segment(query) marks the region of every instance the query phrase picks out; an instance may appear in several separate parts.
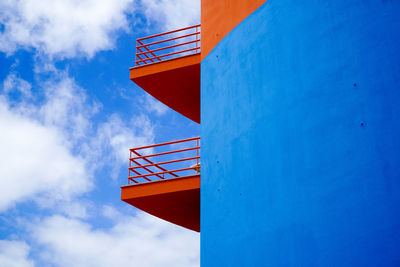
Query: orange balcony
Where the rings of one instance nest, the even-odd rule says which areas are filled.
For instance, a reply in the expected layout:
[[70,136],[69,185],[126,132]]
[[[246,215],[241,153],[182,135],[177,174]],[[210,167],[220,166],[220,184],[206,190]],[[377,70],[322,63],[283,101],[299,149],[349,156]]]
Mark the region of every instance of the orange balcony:
[[136,148],[130,149],[128,185],[121,187],[121,200],[126,202],[148,213],[170,222],[198,232],[200,232],[200,137],[193,138],[170,142]]
[[200,54],[201,50],[200,45],[200,25],[195,25],[190,27],[137,39],[136,48],[135,67],[130,68],[130,79],[147,92],[174,110],[200,124],[200,63],[201,59]]

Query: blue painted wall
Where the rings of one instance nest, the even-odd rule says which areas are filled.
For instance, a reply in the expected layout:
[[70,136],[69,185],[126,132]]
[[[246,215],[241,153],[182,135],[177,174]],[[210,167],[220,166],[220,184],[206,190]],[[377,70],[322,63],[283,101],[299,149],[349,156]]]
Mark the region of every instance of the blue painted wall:
[[400,266],[400,0],[343,0],[311,1],[269,0],[234,29],[203,61],[201,67],[202,164],[201,197],[201,266]]

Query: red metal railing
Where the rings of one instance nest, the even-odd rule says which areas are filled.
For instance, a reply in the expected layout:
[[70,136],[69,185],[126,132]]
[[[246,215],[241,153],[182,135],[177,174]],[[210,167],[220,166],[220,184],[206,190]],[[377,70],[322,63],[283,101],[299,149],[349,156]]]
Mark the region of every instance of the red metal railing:
[[200,33],[201,25],[197,25],[189,27],[176,30],[141,38],[137,39],[136,44],[136,49],[135,66],[142,66],[148,64],[192,54],[200,53]]
[[135,183],[147,182],[171,178],[175,178],[189,175],[200,174],[200,137],[186,139],[135,148],[130,149],[128,185],[131,181]]

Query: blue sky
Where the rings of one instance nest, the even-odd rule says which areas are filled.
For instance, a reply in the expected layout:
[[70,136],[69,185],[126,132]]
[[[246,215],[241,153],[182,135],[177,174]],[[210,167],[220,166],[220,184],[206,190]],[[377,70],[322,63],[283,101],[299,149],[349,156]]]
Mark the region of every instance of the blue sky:
[[133,67],[135,39],[140,37],[196,24],[200,22],[200,1],[184,0],[4,0],[0,4],[0,266],[199,266],[199,234],[173,225],[146,214],[120,201],[120,186],[127,183],[128,148],[200,135],[199,125],[169,109],[149,96],[129,80],[129,67]]

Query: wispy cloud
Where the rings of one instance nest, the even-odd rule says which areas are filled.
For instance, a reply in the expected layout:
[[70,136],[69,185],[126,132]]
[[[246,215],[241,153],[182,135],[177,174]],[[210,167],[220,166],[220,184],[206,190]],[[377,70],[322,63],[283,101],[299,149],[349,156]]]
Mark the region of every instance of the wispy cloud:
[[163,30],[172,30],[194,25],[200,23],[200,9],[201,0],[141,0],[142,5],[143,11],[142,11],[150,22],[154,22]]
[[68,0],[63,1],[43,0],[8,0],[0,2],[0,23],[4,28],[0,35],[0,50],[10,55],[20,48],[25,49],[34,49],[38,52],[49,56],[63,58],[67,57],[84,56],[89,58],[99,51],[113,48],[118,31],[128,31],[128,25],[127,15],[133,12],[133,0],[84,0],[80,1]]
[[[126,165],[129,154],[129,148],[153,143],[155,138],[154,128],[149,114],[162,115],[168,110],[148,96],[143,99],[148,108],[137,114],[120,114],[116,113],[102,114],[102,104],[89,99],[86,89],[81,87],[68,71],[57,69],[53,63],[66,58],[91,58],[101,51],[114,49],[118,35],[134,30],[135,23],[130,19],[137,15],[144,16],[151,27],[166,30],[178,28],[198,23],[200,19],[200,0],[81,0],[6,0],[0,2],[0,51],[12,56],[19,50],[30,51],[35,63],[32,81],[25,81],[13,68],[0,86],[0,199],[0,213],[18,210],[19,204],[34,201],[39,205],[30,205],[36,219],[30,222],[27,232],[11,234],[7,240],[0,240],[0,266],[34,266],[34,260],[37,266],[178,266],[199,266],[199,235],[143,213],[133,216],[125,216],[111,206],[105,206],[99,216],[110,220],[110,228],[97,228],[99,224],[90,222],[94,210],[99,210],[88,196],[95,186],[97,169],[106,165],[102,170],[109,171],[115,179],[122,167]],[[26,222],[25,218],[6,219]],[[44,214],[40,214],[44,207],[49,207]]]
[[[12,89],[5,87],[0,98],[0,145],[0,178],[1,189],[0,198],[0,210],[3,211],[16,204],[34,198],[45,198],[49,200],[64,200],[88,191],[92,186],[92,175],[86,168],[87,163],[81,155],[73,153],[71,139],[69,133],[81,132],[82,124],[76,125],[76,114],[67,110],[65,114],[57,119],[50,120],[46,118],[57,111],[50,109],[56,97],[48,96],[42,106],[36,106],[24,100],[17,102],[9,100],[7,95]],[[60,91],[65,90],[73,91],[72,87],[60,87]],[[68,123],[75,125],[69,131],[65,131]],[[68,97],[62,100],[68,102]],[[82,122],[88,118],[81,118]]]
[[[99,215],[88,214],[87,208],[98,210],[91,201],[82,195],[92,190],[94,181],[94,170],[89,165],[98,166],[108,161],[112,173],[118,173],[120,167],[126,164],[130,146],[139,146],[153,142],[154,136],[153,126],[147,115],[141,114],[124,121],[119,114],[112,114],[104,121],[95,123],[92,118],[101,105],[88,101],[85,91],[66,73],[60,71],[47,76],[52,77],[39,83],[43,97],[42,101],[34,101],[30,98],[12,99],[9,94],[18,90],[18,85],[27,83],[29,88],[34,87],[14,73],[6,79],[18,79],[19,83],[14,83],[5,89],[4,82],[0,95],[0,153],[0,213],[15,207],[20,203],[35,200],[41,208],[52,208],[53,215],[38,215],[28,222],[23,218],[15,218],[31,237],[15,235],[10,239],[21,238],[17,240],[0,240],[0,266],[31,266],[35,265],[70,266],[183,266],[187,267],[199,265],[199,235],[141,212],[133,216],[125,215],[111,206],[104,206]],[[96,228],[90,221],[94,217],[110,220],[110,228]],[[33,94],[33,99],[39,99],[38,95]]]
[[148,112],[153,113],[158,116],[161,116],[168,112],[168,107],[161,102],[155,99],[155,98],[148,94],[147,94],[142,98],[140,98],[141,103]]
[[[64,71],[52,71],[47,79],[38,83],[40,93],[34,96],[36,102],[31,99],[17,99],[9,97],[10,93],[19,90],[21,83],[28,89],[32,86],[12,72],[3,84],[0,96],[0,144],[1,148],[0,153],[0,211],[4,211],[18,203],[34,199],[44,204],[49,205],[55,201],[68,201],[92,189],[95,170],[105,165],[111,168],[111,176],[117,178],[120,168],[127,162],[129,154],[129,147],[152,143],[154,136],[153,126],[145,114],[133,116],[128,120],[122,120],[118,114],[111,114],[106,121],[94,123],[93,118],[102,105],[87,99],[86,92]],[[39,95],[45,96],[38,102]],[[11,80],[18,80],[18,82],[7,82]]]
[[102,162],[108,165],[112,169],[111,174],[112,179],[116,179],[122,166],[127,166],[129,155],[129,148],[141,146],[150,144],[154,142],[154,128],[148,117],[144,114],[123,120],[118,114],[112,114],[107,120],[98,126],[96,138],[94,138],[91,146],[95,152],[97,147],[101,149],[100,153]]
[[32,96],[31,88],[32,88],[31,84],[17,76],[17,73],[13,71],[7,77],[3,82],[3,90],[5,93],[18,92],[22,98],[31,98]]
[[30,259],[28,255],[30,250],[30,248],[26,243],[22,241],[18,241],[0,240],[0,266],[15,267],[34,267],[34,262]]
[[199,266],[200,259],[199,254],[200,239],[199,234],[179,227],[142,212],[140,212],[134,216],[125,215],[111,206],[104,206],[98,217],[110,220],[110,227],[97,228],[90,223],[78,218],[73,218],[57,214],[44,217],[37,217],[31,221],[25,221],[21,224],[26,229],[25,241],[17,240],[0,240],[0,266],[16,266],[20,267],[43,266],[109,267],[120,266],[160,267],[168,266],[181,267],[192,267]]
[[10,55],[21,49],[34,51],[38,55],[48,57],[53,60],[78,57],[92,58],[97,52],[115,48],[116,40],[121,33],[134,31],[135,21],[129,20],[136,15],[145,17],[148,25],[155,26],[161,30],[171,30],[200,23],[200,0],[83,0],[79,1],[69,0],[60,1],[46,0],[6,0],[0,2],[0,24],[3,28],[0,32],[0,51]]
[[111,267],[116,266],[135,266],[158,267],[167,266],[184,267],[199,266],[199,239],[198,234],[190,231],[183,231],[178,227],[141,212],[136,217],[126,216],[111,208],[106,206],[106,214],[112,215],[114,221],[112,227],[108,229],[97,229],[87,223],[77,219],[73,219],[58,215],[50,216],[31,226],[33,241],[41,247],[39,256],[42,261],[59,266]]

